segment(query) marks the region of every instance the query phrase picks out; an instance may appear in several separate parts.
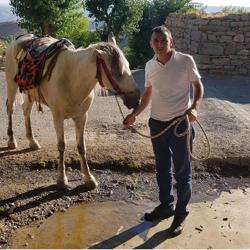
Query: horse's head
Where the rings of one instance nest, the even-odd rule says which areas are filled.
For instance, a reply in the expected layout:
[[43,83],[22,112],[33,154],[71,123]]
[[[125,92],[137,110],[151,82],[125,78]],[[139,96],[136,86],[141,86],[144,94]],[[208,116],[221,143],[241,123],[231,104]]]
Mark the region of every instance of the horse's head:
[[124,105],[129,109],[134,108],[139,104],[140,92],[135,82],[130,69],[129,64],[122,52],[114,43],[109,42],[107,43],[100,43],[96,45],[97,74],[97,78],[100,84],[115,94],[119,95],[123,100]]

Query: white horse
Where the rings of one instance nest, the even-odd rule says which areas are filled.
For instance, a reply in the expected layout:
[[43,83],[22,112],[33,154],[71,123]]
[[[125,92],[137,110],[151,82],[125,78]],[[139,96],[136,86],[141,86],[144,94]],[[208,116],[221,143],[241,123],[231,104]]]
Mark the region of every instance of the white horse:
[[[87,118],[87,112],[94,98],[94,87],[98,82],[107,89],[119,95],[122,99],[125,106],[130,109],[134,108],[138,105],[140,97],[140,93],[130,71],[128,62],[119,48],[113,43],[110,42],[106,43],[97,43],[85,48],[63,50],[58,57],[49,81],[44,77],[40,85],[40,94],[44,98],[40,98],[37,88],[31,89],[24,94],[24,101],[22,105],[25,120],[26,136],[29,141],[30,148],[35,149],[39,149],[40,145],[33,136],[32,131],[30,117],[33,103],[39,101],[50,108],[53,116],[53,121],[57,136],[57,143],[59,154],[58,176],[57,183],[58,188],[66,188],[68,185],[68,180],[65,172],[64,155],[65,148],[64,131],[64,119],[70,118],[74,120],[78,152],[80,157],[81,171],[82,176],[85,177],[85,185],[89,188],[93,188],[97,187],[97,183],[94,177],[90,172],[86,157],[86,149],[84,141],[84,131]],[[6,52],[6,65],[7,99],[6,103],[8,118],[8,148],[13,149],[17,147],[17,144],[13,134],[12,123],[13,105],[17,91],[18,86],[14,79],[18,69],[17,55],[25,43],[34,37],[31,35],[25,35],[12,42]],[[56,41],[56,39],[50,38]]]

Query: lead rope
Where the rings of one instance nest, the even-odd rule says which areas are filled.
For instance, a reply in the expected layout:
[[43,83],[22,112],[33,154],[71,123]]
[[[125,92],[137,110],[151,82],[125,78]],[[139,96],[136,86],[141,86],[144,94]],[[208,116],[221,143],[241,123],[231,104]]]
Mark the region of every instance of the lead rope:
[[[187,135],[187,147],[188,151],[192,158],[193,159],[199,161],[203,161],[207,160],[210,156],[211,150],[210,142],[205,131],[202,126],[198,120],[196,120],[197,123],[204,135],[207,143],[208,149],[206,157],[198,158],[192,155],[190,145],[190,133],[191,129],[190,128],[190,124],[187,119],[186,116],[187,115],[185,115],[176,119],[169,125],[160,132],[152,136],[143,134],[137,130],[132,126],[131,126],[128,128],[132,131],[130,132],[136,133],[142,136],[143,137],[153,139],[160,137],[163,134],[169,129],[175,125],[174,130],[174,135],[177,137],[183,137]],[[186,120],[188,125],[187,128],[184,132],[180,133],[177,132],[177,130],[180,124],[183,120]],[[120,104],[116,95],[115,94],[115,98],[120,112],[123,119],[124,120],[125,118],[121,108]]]

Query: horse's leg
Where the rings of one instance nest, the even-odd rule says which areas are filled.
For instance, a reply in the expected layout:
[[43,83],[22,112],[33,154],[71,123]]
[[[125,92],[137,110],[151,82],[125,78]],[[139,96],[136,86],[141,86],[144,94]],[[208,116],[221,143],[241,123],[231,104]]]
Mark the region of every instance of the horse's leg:
[[26,134],[26,136],[29,141],[29,146],[30,148],[35,150],[40,148],[40,146],[38,142],[33,136],[31,124],[30,116],[32,108],[34,101],[35,100],[29,100],[28,95],[25,95],[25,99],[23,104],[22,105],[25,122]]
[[90,171],[86,158],[86,150],[84,138],[84,131],[86,123],[87,118],[87,114],[86,114],[83,116],[73,118],[73,120],[75,124],[76,137],[77,143],[77,147],[80,158],[81,170],[82,175],[85,180],[85,184],[88,188],[92,189],[96,188],[98,184],[94,177],[90,172]]
[[13,106],[18,87],[16,83],[7,79],[7,95],[6,106],[8,118],[8,123],[7,134],[9,138],[8,141],[8,147],[9,149],[13,149],[17,148],[17,143],[13,133],[12,122]]
[[59,154],[58,172],[57,187],[60,189],[64,189],[68,187],[68,181],[65,170],[64,157],[65,146],[64,133],[64,121],[61,117],[54,113],[53,112],[53,116],[54,126],[56,131],[57,137],[57,143]]

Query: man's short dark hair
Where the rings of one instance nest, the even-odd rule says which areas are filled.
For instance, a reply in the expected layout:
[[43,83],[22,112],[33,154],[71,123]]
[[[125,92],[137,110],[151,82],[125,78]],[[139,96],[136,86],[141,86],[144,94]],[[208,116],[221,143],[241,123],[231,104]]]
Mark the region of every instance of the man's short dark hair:
[[165,25],[161,25],[161,26],[154,27],[151,32],[151,37],[153,33],[160,33],[165,34],[167,33],[172,39],[172,35],[171,32]]

